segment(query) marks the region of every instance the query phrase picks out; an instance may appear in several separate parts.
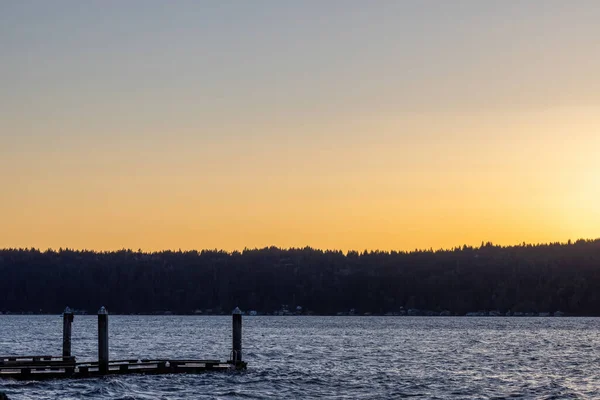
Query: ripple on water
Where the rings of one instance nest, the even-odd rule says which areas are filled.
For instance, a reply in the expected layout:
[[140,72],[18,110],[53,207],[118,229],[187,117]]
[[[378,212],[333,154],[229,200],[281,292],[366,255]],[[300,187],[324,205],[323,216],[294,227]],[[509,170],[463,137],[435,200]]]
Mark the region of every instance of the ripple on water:
[[[600,398],[600,384],[596,377],[597,367],[600,363],[600,318],[480,318],[342,317],[246,317],[244,321],[244,347],[249,370],[241,373],[150,376],[124,376],[101,379],[30,382],[0,381],[0,388],[14,400],[25,399],[226,399],[334,398],[338,399],[419,398],[427,399]],[[228,358],[231,341],[230,317],[130,316],[111,316],[111,357]],[[62,323],[58,316],[0,316],[0,354],[60,354]],[[78,315],[74,324],[73,351],[80,360],[93,360],[96,356],[96,317]]]

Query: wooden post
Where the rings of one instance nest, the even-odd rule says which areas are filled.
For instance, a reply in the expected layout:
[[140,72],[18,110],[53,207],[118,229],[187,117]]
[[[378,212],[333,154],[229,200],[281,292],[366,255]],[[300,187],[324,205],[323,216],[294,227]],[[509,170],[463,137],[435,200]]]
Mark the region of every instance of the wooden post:
[[232,323],[233,332],[232,336],[233,338],[232,357],[232,361],[235,363],[242,361],[242,312],[237,306],[233,311],[232,315],[233,319],[233,325]]
[[108,371],[109,354],[108,335],[108,313],[105,307],[101,307],[98,313],[98,358],[99,372],[105,375]]
[[72,324],[74,317],[72,310],[68,307],[66,307],[63,313],[63,357],[71,357],[71,346],[72,328]]

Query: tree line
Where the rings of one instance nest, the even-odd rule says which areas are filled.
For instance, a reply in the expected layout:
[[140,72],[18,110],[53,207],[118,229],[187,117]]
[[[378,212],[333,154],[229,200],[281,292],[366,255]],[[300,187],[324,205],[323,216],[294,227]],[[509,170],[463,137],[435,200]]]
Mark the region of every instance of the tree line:
[[382,314],[407,309],[444,311],[457,315],[483,310],[522,312],[551,312],[559,310],[569,315],[600,315],[600,239],[535,245],[501,246],[485,243],[478,247],[466,246],[443,250],[417,250],[408,252],[380,251],[346,252],[308,248],[281,249],[274,247],[231,252],[213,250],[145,252],[128,250],[102,252],[69,250],[0,249],[0,312],[37,312],[60,313],[66,305],[93,313],[103,304],[112,313],[147,313],[168,312],[186,314],[201,310],[230,312],[234,307],[268,313],[280,309],[283,304],[317,314],[332,314],[353,309],[358,313]]

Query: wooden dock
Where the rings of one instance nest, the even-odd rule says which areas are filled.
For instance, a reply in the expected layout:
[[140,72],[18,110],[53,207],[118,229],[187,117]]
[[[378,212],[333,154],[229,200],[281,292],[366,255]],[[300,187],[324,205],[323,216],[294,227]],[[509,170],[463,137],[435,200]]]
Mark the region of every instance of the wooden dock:
[[138,374],[163,374],[200,373],[210,371],[219,371],[224,372],[245,369],[246,363],[234,363],[230,361],[208,360],[120,360],[110,361],[107,372],[101,372],[99,362],[83,362],[77,363],[73,361],[63,362],[52,356],[52,360],[46,360],[42,359],[37,361],[27,360],[13,361],[0,363],[0,378],[9,378],[19,380],[39,380],[63,378],[90,378],[111,375]]
[[63,356],[42,355],[20,356],[0,356],[0,378],[6,378],[20,380],[70,379],[132,374],[163,374],[200,373],[212,371],[224,371],[246,370],[247,364],[242,359],[241,335],[242,325],[241,311],[237,308],[233,311],[233,343],[230,360],[226,361],[211,359],[185,359],[181,360],[173,359],[140,359],[108,360],[108,314],[102,306],[98,314],[99,320],[98,328],[99,356],[98,361],[88,362],[77,362],[75,357],[71,356],[71,324],[73,320],[73,316],[68,307],[63,315]]

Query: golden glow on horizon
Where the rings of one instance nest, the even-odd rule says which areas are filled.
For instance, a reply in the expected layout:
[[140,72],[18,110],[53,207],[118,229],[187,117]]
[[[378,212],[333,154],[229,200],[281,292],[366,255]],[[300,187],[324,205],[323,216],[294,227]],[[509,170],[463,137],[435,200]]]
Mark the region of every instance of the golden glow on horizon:
[[[273,136],[270,143],[255,144],[241,139],[205,144],[191,142],[171,148],[160,146],[137,155],[133,146],[119,156],[110,151],[81,150],[41,156],[34,164],[22,166],[19,175],[9,176],[4,186],[10,188],[0,210],[1,223],[0,242],[2,247],[77,248],[101,249],[140,248],[145,250],[220,248],[230,250],[274,245],[284,247],[310,246],[345,250],[437,248],[490,241],[501,244],[531,243],[600,237],[599,191],[600,109],[583,108],[511,113],[379,115],[309,127],[307,136],[292,143],[286,138]],[[286,130],[301,138],[302,129],[294,126],[276,126],[273,130]],[[413,140],[399,134],[403,131],[411,131]],[[19,163],[16,155],[7,162]],[[330,133],[325,138],[320,129]]]

